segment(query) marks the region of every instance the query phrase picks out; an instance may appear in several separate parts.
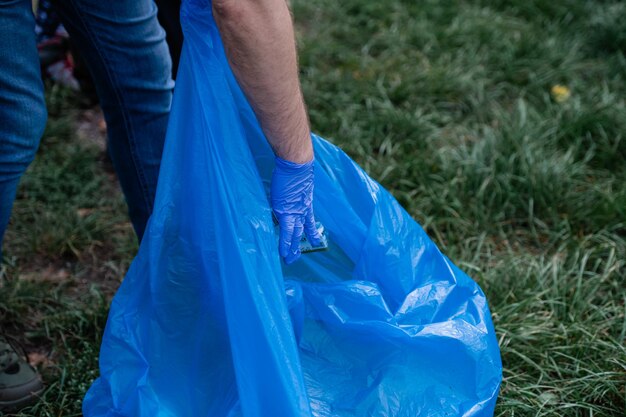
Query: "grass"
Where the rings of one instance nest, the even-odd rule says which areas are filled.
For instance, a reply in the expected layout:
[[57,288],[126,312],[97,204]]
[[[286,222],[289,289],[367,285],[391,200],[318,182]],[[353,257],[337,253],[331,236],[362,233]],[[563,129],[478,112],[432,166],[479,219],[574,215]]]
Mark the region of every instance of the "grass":
[[[364,0],[292,0],[297,25],[303,88],[315,130],[337,143],[391,191],[440,246],[458,264],[479,282],[489,299],[502,352],[504,379],[496,412],[497,416],[622,416],[626,414],[626,105],[626,3],[606,0],[474,0],[390,0],[384,3]],[[50,387],[40,403],[20,416],[80,416],[80,399],[96,372],[96,358],[109,295],[121,278],[135,250],[120,194],[105,169],[102,152],[74,137],[75,102],[54,88],[49,93],[51,116],[40,154],[23,181],[6,244],[0,293],[1,324],[15,335],[25,334],[27,348],[46,357],[42,367]],[[556,84],[568,86],[572,96],[559,103],[549,93]],[[35,271],[53,265],[48,278],[40,279]]]
[[79,416],[82,397],[97,374],[97,354],[106,319],[109,298],[118,286],[136,250],[135,238],[126,215],[123,199],[110,171],[105,154],[94,142],[77,137],[75,133],[81,111],[78,98],[55,86],[47,89],[47,101],[50,118],[37,156],[21,183],[4,246],[5,257],[0,270],[0,329],[22,342],[32,362],[39,366],[48,387],[38,404],[19,415],[26,416]]

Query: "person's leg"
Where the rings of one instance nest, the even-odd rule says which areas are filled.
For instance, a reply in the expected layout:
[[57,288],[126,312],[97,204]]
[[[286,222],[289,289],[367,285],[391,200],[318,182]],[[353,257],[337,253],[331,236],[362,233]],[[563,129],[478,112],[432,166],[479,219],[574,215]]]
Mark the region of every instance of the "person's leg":
[[[46,122],[46,111],[34,30],[34,19],[30,0],[0,0],[0,245],[8,223],[19,180],[34,157]],[[43,386],[35,371],[2,334],[4,324],[0,321],[0,412],[19,408],[30,403],[36,399]]]
[[109,151],[128,204],[130,217],[139,239],[143,235],[148,218],[152,211],[161,157],[174,84],[171,78],[171,62],[163,29],[159,26],[156,16],[157,11],[153,0],[121,0],[113,1],[91,0],[57,0],[55,5],[73,42],[80,51],[92,75],[107,124],[109,141]]
[[34,30],[35,23],[30,0],[0,0],[0,242],[2,241],[9,219],[19,180],[34,157],[46,122],[46,111]]

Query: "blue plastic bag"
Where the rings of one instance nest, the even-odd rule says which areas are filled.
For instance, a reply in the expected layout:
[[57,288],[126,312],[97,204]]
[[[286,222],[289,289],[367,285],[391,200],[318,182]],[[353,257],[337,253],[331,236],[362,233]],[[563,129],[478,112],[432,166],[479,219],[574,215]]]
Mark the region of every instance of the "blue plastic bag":
[[501,361],[487,302],[480,288],[440,252],[420,227],[384,188],[374,181],[339,148],[313,135],[316,160],[314,209],[329,234],[329,251],[307,254],[290,267],[280,263],[267,195],[274,157],[254,115],[229,68],[208,1],[186,1],[181,12],[185,40],[163,158],[155,207],[139,252],[112,303],[100,354],[100,375],[84,398],[83,411],[86,417],[114,416],[137,417],[337,417],[492,416],[501,380]]

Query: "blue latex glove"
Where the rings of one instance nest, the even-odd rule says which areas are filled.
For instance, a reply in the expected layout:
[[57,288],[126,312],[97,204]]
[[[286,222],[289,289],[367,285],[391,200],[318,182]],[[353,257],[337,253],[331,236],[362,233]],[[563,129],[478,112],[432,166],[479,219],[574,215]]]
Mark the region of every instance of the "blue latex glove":
[[279,253],[288,265],[299,259],[301,253],[299,245],[303,231],[312,246],[319,246],[322,238],[316,228],[312,205],[314,182],[314,160],[304,164],[298,164],[276,157],[275,166],[272,177],[270,192],[271,203],[273,211],[279,223],[280,232],[279,241]]

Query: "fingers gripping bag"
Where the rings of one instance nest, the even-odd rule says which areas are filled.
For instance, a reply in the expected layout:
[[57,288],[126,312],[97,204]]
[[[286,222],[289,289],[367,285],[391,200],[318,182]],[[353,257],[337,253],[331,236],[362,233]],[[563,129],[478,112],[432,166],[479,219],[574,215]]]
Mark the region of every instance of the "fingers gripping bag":
[[315,168],[314,209],[317,220],[326,227],[329,250],[305,254],[290,266],[280,261],[268,194],[275,157],[230,69],[212,14],[210,1],[183,1],[181,16],[185,39],[162,162],[155,207],[137,256],[113,300],[100,351],[100,377],[93,383],[82,404],[85,417],[345,417],[492,416],[501,380],[500,354],[486,299],[479,286],[445,257],[399,203],[340,149],[314,134]]

